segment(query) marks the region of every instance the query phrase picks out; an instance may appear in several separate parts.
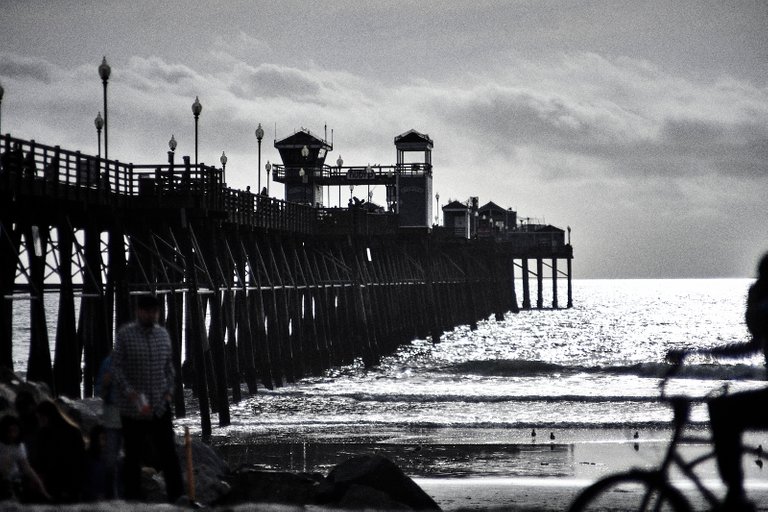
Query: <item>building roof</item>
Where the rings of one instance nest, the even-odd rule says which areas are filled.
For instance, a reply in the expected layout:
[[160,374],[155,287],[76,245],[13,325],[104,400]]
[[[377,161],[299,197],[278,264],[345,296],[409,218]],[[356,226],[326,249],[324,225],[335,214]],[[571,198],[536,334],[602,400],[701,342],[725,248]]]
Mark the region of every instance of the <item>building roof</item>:
[[420,146],[425,149],[429,149],[433,148],[433,142],[428,134],[423,134],[413,129],[395,137],[394,142],[397,147],[404,145],[409,147]]
[[506,209],[502,207],[491,201],[487,203],[477,210],[481,212],[486,211],[497,210],[506,212]]
[[304,146],[319,148],[323,147],[328,150],[332,150],[332,146],[328,142],[313,135],[309,130],[302,128],[302,129],[287,137],[274,143],[274,147],[278,149],[285,148],[300,148]]
[[453,201],[441,207],[443,211],[448,210],[468,210],[468,207],[464,204],[458,201]]
[[534,230],[537,232],[557,232],[564,233],[564,230],[551,225],[543,225]]

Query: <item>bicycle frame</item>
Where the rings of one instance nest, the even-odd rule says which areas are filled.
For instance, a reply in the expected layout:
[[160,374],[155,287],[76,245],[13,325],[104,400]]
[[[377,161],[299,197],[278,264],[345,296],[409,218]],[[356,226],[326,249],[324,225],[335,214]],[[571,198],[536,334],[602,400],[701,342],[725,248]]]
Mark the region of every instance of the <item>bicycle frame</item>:
[[[691,407],[695,400],[687,397],[671,397],[665,394],[665,385],[670,376],[666,376],[661,385],[662,390],[661,399],[668,402],[673,410],[673,433],[662,462],[657,469],[651,471],[662,481],[670,483],[669,474],[670,469],[673,465],[691,482],[712,508],[721,504],[721,499],[704,484],[695,470],[700,464],[715,458],[716,455],[711,437],[703,436],[684,435],[685,430],[689,423]],[[684,459],[677,448],[681,444],[692,444],[690,443],[705,444],[711,448],[705,453],[689,460]],[[761,449],[750,446],[742,446],[742,455],[751,454],[762,456]]]

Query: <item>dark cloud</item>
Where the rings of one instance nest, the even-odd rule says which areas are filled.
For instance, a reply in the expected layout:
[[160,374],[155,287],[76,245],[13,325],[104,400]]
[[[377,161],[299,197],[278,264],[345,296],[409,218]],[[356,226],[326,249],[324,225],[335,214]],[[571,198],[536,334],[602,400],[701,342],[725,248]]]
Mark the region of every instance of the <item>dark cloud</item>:
[[321,90],[321,86],[315,78],[299,70],[270,64],[265,64],[255,68],[243,65],[238,66],[228,87],[231,92],[239,97],[248,99],[284,97],[294,99],[310,100],[317,97]]
[[33,59],[12,54],[4,53],[0,53],[0,76],[21,81],[29,79],[47,84],[51,83],[54,68],[48,62],[38,59]]

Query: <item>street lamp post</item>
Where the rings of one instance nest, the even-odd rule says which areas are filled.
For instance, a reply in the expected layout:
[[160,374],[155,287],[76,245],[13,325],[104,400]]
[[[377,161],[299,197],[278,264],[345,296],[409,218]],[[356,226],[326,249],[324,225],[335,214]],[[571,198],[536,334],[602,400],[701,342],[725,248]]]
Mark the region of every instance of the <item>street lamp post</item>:
[[[0,120],[1,122],[1,118],[2,110],[1,112],[2,105],[2,101],[4,93],[4,90],[1,84],[0,86]],[[0,135],[2,135],[2,132],[0,128]],[[0,127],[1,129],[1,124]]]
[[259,193],[261,190],[261,180],[260,176],[261,162],[261,143],[264,135],[264,131],[260,122],[255,130],[255,134],[257,138],[258,146],[258,164],[257,168],[258,180],[258,187]]
[[192,105],[192,110],[195,120],[195,166],[198,167],[198,122],[199,116],[202,110],[202,106],[199,101],[199,97],[196,96],[196,100]]
[[97,130],[98,152],[98,157],[101,158],[101,131],[104,126],[104,121],[102,117],[100,111],[94,120],[94,124]]
[[107,85],[111,72],[111,68],[107,63],[105,55],[101,64],[98,68],[98,71],[103,83],[103,103],[104,117],[103,121],[104,133],[104,158],[108,160],[108,121],[107,98]]
[[439,227],[440,221],[440,214],[439,199],[440,197],[439,193],[435,193],[436,203],[436,223]]
[[265,168],[267,176],[267,195],[269,195],[270,179],[270,175],[272,167],[270,162],[268,160],[265,166],[265,167]]
[[[337,166],[339,170],[339,174],[341,174],[341,169],[343,165],[343,160],[340,154],[336,162]],[[341,186],[339,186],[339,208],[343,207],[342,206],[341,201]]]
[[220,156],[220,161],[222,165],[222,178],[223,184],[226,184],[226,168],[227,158],[224,151],[223,150],[221,157]]

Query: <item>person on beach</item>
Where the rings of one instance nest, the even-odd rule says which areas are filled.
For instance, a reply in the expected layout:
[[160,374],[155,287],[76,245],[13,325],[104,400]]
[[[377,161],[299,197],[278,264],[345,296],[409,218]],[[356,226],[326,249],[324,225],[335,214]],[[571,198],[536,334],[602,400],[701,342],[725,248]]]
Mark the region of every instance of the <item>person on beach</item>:
[[139,295],[137,302],[136,321],[126,324],[118,330],[112,357],[112,376],[118,392],[118,403],[120,410],[125,455],[123,469],[125,498],[129,500],[142,500],[141,479],[142,455],[148,442],[154,447],[158,469],[163,472],[168,500],[173,503],[181,496],[183,487],[180,467],[177,457],[170,405],[173,394],[175,377],[170,336],[165,328],[157,324],[160,307],[158,299],[153,295]]
[[76,503],[81,501],[85,474],[85,444],[81,430],[55,403],[49,400],[42,400],[37,407],[37,411],[40,428],[38,435],[38,452],[35,458],[31,460],[33,466],[39,474],[54,503]]
[[41,479],[31,466],[28,460],[24,444],[20,441],[21,435],[21,424],[19,419],[12,415],[6,415],[0,421],[0,501],[18,498],[26,499],[32,497],[34,502],[34,496],[38,496],[46,501],[51,499]]
[[110,493],[113,482],[108,471],[105,455],[105,451],[107,444],[106,430],[103,425],[98,424],[93,427],[89,433],[89,443],[86,452],[85,477],[85,482],[83,495],[84,501],[100,501],[114,498],[114,494]]
[[[725,502],[726,506],[725,510],[740,511],[754,510],[754,506],[747,500],[743,484],[743,470],[741,466],[742,446],[742,435],[745,429],[768,429],[768,388],[755,390],[740,392],[725,395],[709,400],[708,405],[712,433],[718,468],[721,478],[728,488]],[[687,354],[702,354],[717,357],[740,357],[762,352],[768,367],[768,252],[761,258],[758,268],[758,278],[748,291],[745,317],[748,330],[752,336],[751,341],[706,349],[698,349],[690,351],[670,351],[668,358],[671,362],[681,363]]]
[[110,353],[101,364],[97,379],[96,394],[103,399],[101,420],[104,430],[103,435],[105,444],[100,454],[103,460],[107,489],[105,497],[111,499],[118,497],[120,493],[118,487],[118,472],[119,456],[122,445],[122,428],[119,408],[117,404],[117,394],[112,375],[112,354]]

